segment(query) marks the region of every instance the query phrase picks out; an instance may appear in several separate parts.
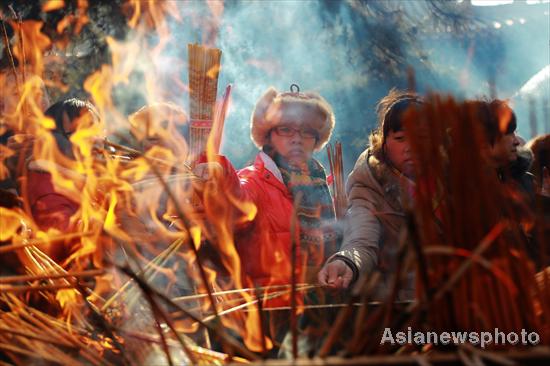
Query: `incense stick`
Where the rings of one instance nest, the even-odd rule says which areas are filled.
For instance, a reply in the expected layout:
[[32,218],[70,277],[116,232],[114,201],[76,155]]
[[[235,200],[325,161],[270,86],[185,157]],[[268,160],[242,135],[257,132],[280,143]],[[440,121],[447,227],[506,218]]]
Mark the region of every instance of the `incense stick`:
[[99,276],[105,274],[105,270],[99,269],[97,270],[92,270],[76,272],[58,273],[52,274],[34,275],[30,275],[10,276],[0,277],[0,284],[4,284],[8,283],[28,281],[35,281],[53,279],[73,277],[92,277]]

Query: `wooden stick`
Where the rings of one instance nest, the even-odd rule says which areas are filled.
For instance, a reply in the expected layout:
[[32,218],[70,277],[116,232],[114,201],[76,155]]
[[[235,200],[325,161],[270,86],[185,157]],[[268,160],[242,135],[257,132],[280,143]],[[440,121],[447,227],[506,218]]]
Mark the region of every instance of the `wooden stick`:
[[97,270],[92,270],[76,272],[58,273],[53,274],[35,275],[26,275],[12,276],[0,277],[0,284],[28,281],[34,281],[54,279],[62,278],[75,277],[79,278],[82,277],[92,277],[99,276],[105,274],[105,271],[101,269],[95,269]]
[[[124,145],[118,144],[109,140],[105,139],[101,141],[106,145],[112,147],[117,150],[121,150],[136,157],[143,157],[145,154],[142,152],[129,147]],[[162,165],[178,168],[180,166],[176,166],[171,162],[158,158],[148,157],[151,161],[156,162]],[[194,175],[191,166],[184,162],[182,162],[183,168],[188,172]],[[109,153],[107,150],[103,150],[104,152]],[[95,147],[97,148],[101,150],[101,148]]]
[[0,253],[3,253],[18,249],[25,248],[31,246],[38,246],[43,244],[47,244],[59,242],[93,235],[93,231],[81,232],[74,233],[42,239],[30,239],[23,243],[18,243],[7,245],[0,246]]
[[211,151],[216,154],[218,154],[220,149],[224,126],[226,116],[230,100],[232,88],[232,86],[230,83],[226,88],[221,102],[217,104],[217,106],[214,117],[213,126],[213,130],[210,134],[209,140],[207,146],[210,146]]
[[291,301],[290,305],[291,309],[290,320],[292,340],[292,351],[293,359],[296,359],[298,354],[298,336],[296,315],[296,308],[297,304],[296,299],[296,292],[297,288],[296,284],[297,280],[297,257],[300,246],[300,233],[298,223],[298,210],[302,197],[302,192],[299,192],[294,199],[290,231],[291,241]]
[[[229,290],[215,292],[211,292],[213,296],[218,296],[234,294],[239,294],[243,292],[255,292],[257,291],[262,292],[266,292],[272,290],[289,289],[291,286],[291,284],[287,284],[283,285],[274,285],[255,288],[249,288]],[[195,300],[203,298],[208,296],[208,294],[195,294],[197,295],[192,295],[173,298],[172,300],[176,302],[182,302]],[[326,287],[319,284],[299,283],[296,284],[297,288],[304,287],[318,288],[319,287]]]
[[[162,263],[173,254],[177,252],[183,241],[183,239],[176,239],[171,245],[152,260],[146,264],[144,268],[139,272],[139,275],[145,274],[146,275],[150,275],[152,267],[153,274],[155,272],[154,265],[160,262]],[[108,308],[121,296],[126,293],[130,286],[135,282],[132,278],[122,286],[105,302],[101,308],[101,311],[104,312]]]
[[[269,300],[291,293],[291,290],[283,290],[285,291],[280,291],[272,293],[261,298],[257,298],[251,301],[243,303],[234,307],[224,310],[218,313],[219,316],[221,316],[229,314],[247,307],[253,305],[259,301]],[[210,315],[203,319],[202,322],[206,323],[206,322],[210,321],[216,317],[214,315]],[[309,290],[309,287],[304,287],[295,291],[300,291]]]
[[191,312],[184,308],[180,305],[173,301],[169,297],[153,288],[148,289],[156,296],[172,307],[176,309],[184,314],[200,325],[216,333],[221,338],[224,343],[226,343],[236,350],[241,354],[247,357],[251,360],[258,360],[259,358],[257,355],[251,352],[240,344],[235,340],[231,338],[224,332],[220,331],[218,324],[214,326],[204,322],[199,318]]
[[[256,301],[256,309],[258,313],[258,325],[260,332],[262,352],[261,353],[263,358],[265,358],[267,354],[267,347],[265,333],[263,318],[263,308],[262,301],[258,301],[257,303]],[[257,298],[261,297],[259,288],[256,288],[255,294],[256,298]]]
[[[40,353],[35,349],[31,350],[27,350],[10,344],[0,343],[0,349],[1,349],[7,352],[13,352],[17,353],[33,358],[38,358],[46,360],[57,364],[59,362],[58,358],[53,356],[46,353]],[[77,364],[82,365],[75,360],[73,364]]]
[[17,21],[18,23],[18,35],[20,42],[20,47],[21,55],[22,59],[20,63],[22,71],[22,80],[24,84],[26,81],[26,57],[25,53],[24,40],[22,28],[22,19],[16,12],[11,4],[8,7],[12,13],[12,14]]
[[18,76],[15,66],[14,58],[12,52],[9,39],[7,33],[7,29],[6,29],[4,20],[1,20],[3,31],[3,39],[5,48],[7,51],[9,57],[10,63],[14,77],[16,88],[16,89],[18,96],[21,96],[21,88],[19,83]]
[[[65,284],[54,284],[50,285],[30,286],[32,285],[26,286],[6,286],[0,287],[0,293],[8,292],[13,293],[25,292],[46,291],[50,291],[55,290],[75,288],[78,285],[75,283],[69,283]],[[83,285],[93,286],[93,283],[87,283]]]
[[[330,303],[326,304],[306,305],[300,305],[295,308],[297,309],[327,309],[349,307],[380,306],[384,305],[384,302],[378,301],[372,301],[365,303],[358,302],[348,303]],[[263,307],[261,311],[276,311],[291,310],[291,306],[282,306],[278,307]],[[403,306],[408,305],[412,303],[412,301],[397,301],[393,302],[393,306]],[[256,309],[246,309],[245,312],[256,311]]]
[[77,348],[70,343],[65,341],[55,340],[50,339],[52,338],[42,336],[33,332],[29,332],[22,330],[4,327],[0,325],[0,331],[6,333],[12,334],[16,336],[20,336],[45,342],[49,344],[54,344],[73,348]]

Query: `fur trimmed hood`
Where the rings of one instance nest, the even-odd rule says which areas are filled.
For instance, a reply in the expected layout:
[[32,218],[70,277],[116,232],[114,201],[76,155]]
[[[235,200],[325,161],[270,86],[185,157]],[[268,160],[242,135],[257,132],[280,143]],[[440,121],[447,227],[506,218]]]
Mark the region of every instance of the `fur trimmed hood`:
[[335,125],[335,118],[331,107],[325,99],[316,93],[308,92],[303,93],[297,92],[290,92],[280,93],[271,86],[258,101],[252,114],[251,119],[251,138],[258,148],[262,148],[267,143],[269,131],[274,127],[285,124],[290,125],[313,128],[318,132],[319,138],[315,146],[315,151],[321,150],[328,141]]

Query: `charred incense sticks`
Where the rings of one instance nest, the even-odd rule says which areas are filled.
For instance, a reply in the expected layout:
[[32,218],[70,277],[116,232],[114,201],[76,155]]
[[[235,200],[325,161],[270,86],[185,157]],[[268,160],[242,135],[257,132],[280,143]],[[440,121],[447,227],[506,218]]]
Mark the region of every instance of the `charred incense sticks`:
[[190,111],[191,119],[189,131],[190,159],[193,160],[205,151],[209,135],[212,129],[217,90],[218,77],[220,68],[221,50],[207,47],[195,44],[188,44],[188,51],[189,65]]

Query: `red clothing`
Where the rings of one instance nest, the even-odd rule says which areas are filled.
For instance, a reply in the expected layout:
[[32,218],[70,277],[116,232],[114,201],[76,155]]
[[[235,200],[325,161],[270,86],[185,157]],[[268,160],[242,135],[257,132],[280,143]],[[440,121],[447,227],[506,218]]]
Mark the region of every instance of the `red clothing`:
[[[32,212],[33,219],[40,229],[45,231],[50,228],[54,228],[60,230],[63,234],[68,231],[71,216],[75,214],[80,205],[67,197],[55,191],[52,180],[51,174],[46,172],[29,170],[28,175],[28,187],[27,191],[29,204]],[[45,251],[51,258],[60,262],[68,257],[70,249],[70,243],[56,243],[49,246],[42,246],[41,249]]]
[[34,220],[39,227],[43,230],[50,228],[55,228],[63,231],[67,230],[71,216],[78,210],[79,205],[65,196],[55,191],[50,173],[38,171],[28,171],[28,198]]
[[[243,201],[253,202],[257,208],[256,216],[252,222],[237,230],[235,239],[237,250],[240,256],[243,275],[248,280],[244,285],[266,286],[271,285],[285,285],[291,283],[291,235],[290,231],[293,200],[289,191],[280,178],[280,174],[274,162],[264,152],[257,155],[253,165],[237,171],[232,166],[227,159],[221,157],[220,163],[224,168],[228,181],[231,186],[227,188]],[[299,249],[297,255],[297,282],[301,282],[301,257]]]

